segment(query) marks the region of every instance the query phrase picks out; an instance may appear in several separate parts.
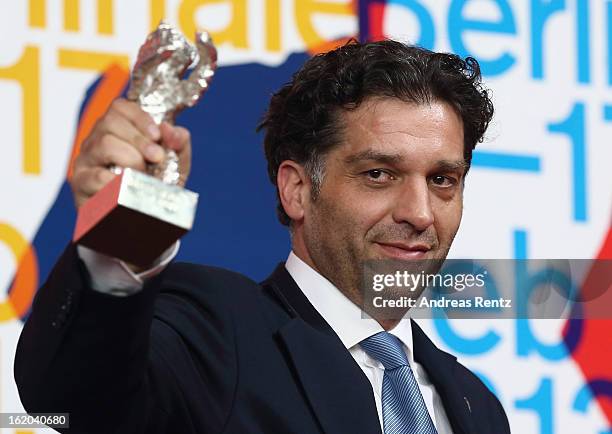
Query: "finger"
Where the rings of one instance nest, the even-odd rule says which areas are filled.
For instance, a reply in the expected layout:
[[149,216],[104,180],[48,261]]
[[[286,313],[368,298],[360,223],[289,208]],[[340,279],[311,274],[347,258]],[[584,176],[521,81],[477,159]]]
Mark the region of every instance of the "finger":
[[71,180],[71,184],[74,194],[77,208],[90,197],[92,196],[100,190],[113,179],[115,178],[115,175],[105,168],[101,167],[88,167],[75,172]]
[[150,115],[143,111],[139,105],[135,102],[120,98],[113,101],[111,105],[110,112],[115,111],[126,117],[143,135],[154,141],[158,141],[161,137],[160,129],[159,128]]
[[123,167],[130,167],[144,172],[146,165],[145,158],[133,145],[111,134],[106,134],[100,138],[97,144],[90,149],[86,155],[87,161],[87,165],[91,167],[108,167],[112,165]]
[[158,163],[164,158],[164,152],[162,147],[143,134],[125,117],[114,112],[111,112],[106,115],[103,123],[100,127],[99,134],[111,134],[128,143],[134,146],[139,152],[143,154],[146,160],[152,163]]
[[178,154],[190,141],[190,135],[189,131],[185,128],[178,126],[173,126],[165,122],[161,124],[160,129],[162,136],[162,142],[164,146],[170,149],[175,150]]

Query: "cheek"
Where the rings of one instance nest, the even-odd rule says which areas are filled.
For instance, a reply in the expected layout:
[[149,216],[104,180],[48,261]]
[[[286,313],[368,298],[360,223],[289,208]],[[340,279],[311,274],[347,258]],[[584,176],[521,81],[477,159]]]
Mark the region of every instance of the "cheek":
[[319,233],[325,233],[328,240],[336,240],[336,242],[343,240],[363,238],[369,229],[375,225],[385,215],[385,211],[374,200],[361,200],[346,194],[333,197],[319,197],[316,205],[313,210],[316,214],[315,220],[319,226]]
[[364,240],[369,230],[390,215],[393,205],[398,199],[390,192],[364,190],[362,186],[354,181],[339,180],[335,183],[331,182],[324,187],[316,201],[312,203],[312,212],[317,214],[318,224],[325,224],[326,228],[319,228],[320,233],[325,233],[330,240],[340,241],[357,240]]
[[371,198],[358,198],[348,202],[344,200],[337,204],[343,208],[343,226],[342,230],[349,232],[352,238],[365,238],[369,230],[385,220],[387,216],[391,215],[389,206],[384,202],[373,197]]
[[449,243],[454,237],[459,227],[462,216],[462,200],[459,200],[441,204],[434,209],[434,225],[440,241],[442,243]]

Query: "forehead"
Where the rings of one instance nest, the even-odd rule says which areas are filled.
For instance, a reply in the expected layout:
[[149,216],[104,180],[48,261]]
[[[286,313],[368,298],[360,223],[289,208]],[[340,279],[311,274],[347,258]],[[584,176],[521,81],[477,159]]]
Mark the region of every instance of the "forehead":
[[463,159],[464,142],[462,121],[458,114],[449,104],[439,101],[423,104],[408,103],[395,99],[373,99],[366,101],[355,110],[342,112],[341,116],[343,123],[343,143],[338,149],[339,153],[345,155],[367,151],[385,152],[407,157],[414,162],[420,161],[425,162],[430,158],[437,159]]

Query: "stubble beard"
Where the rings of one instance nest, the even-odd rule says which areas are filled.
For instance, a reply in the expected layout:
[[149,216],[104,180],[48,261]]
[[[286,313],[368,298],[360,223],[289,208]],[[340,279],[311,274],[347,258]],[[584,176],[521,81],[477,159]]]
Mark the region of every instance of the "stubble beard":
[[[364,295],[363,290],[366,262],[376,260],[383,260],[383,257],[367,257],[367,247],[375,242],[394,241],[401,240],[413,242],[423,242],[433,247],[432,251],[433,255],[427,259],[441,266],[449,252],[454,236],[450,240],[448,244],[440,245],[436,232],[423,233],[416,236],[408,224],[382,225],[374,226],[366,233],[361,241],[361,249],[355,244],[360,241],[351,237],[350,227],[353,222],[346,218],[346,214],[339,212],[332,202],[320,195],[313,203],[313,216],[310,231],[305,231],[305,242],[311,258],[318,272],[329,281],[341,292],[358,307],[362,308],[364,301]],[[341,236],[336,232],[326,232],[323,228],[343,228]],[[425,288],[421,288],[418,293],[419,297]],[[440,271],[431,269],[434,273]]]
[[[360,290],[361,282],[361,273],[365,259],[362,252],[354,245],[354,241],[350,234],[351,221],[339,214],[331,203],[319,196],[313,206],[314,210],[311,229],[305,233],[305,242],[310,255],[318,272],[335,286],[341,292],[355,304],[361,308],[363,296]],[[326,232],[323,228],[345,228],[340,236],[337,232]]]

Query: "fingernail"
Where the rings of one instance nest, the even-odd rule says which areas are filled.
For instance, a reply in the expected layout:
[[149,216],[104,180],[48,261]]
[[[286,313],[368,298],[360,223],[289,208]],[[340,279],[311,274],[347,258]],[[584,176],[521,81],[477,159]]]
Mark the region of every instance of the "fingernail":
[[160,131],[158,126],[154,124],[152,124],[148,126],[148,132],[152,140],[158,140],[160,136]]
[[145,148],[145,156],[149,161],[153,161],[155,162],[161,160],[163,156],[163,151],[162,149],[159,145],[151,144]]

